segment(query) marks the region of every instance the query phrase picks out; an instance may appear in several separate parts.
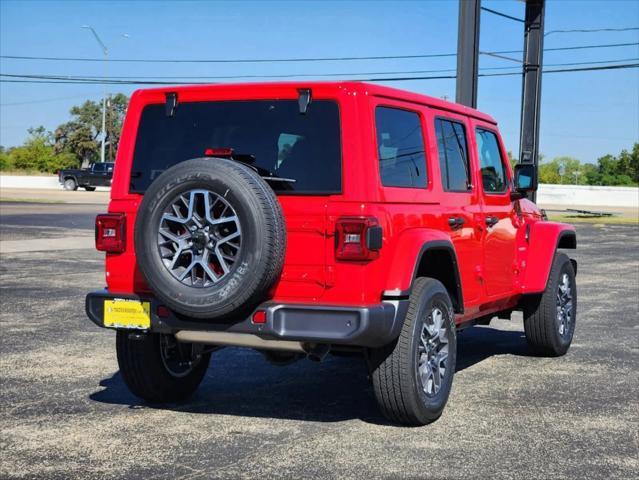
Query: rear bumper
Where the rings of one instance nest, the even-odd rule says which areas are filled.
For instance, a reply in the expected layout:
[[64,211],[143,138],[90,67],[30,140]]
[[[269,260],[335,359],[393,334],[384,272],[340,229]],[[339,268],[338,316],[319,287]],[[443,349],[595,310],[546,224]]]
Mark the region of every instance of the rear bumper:
[[252,315],[239,321],[214,322],[177,316],[165,308],[161,318],[158,314],[158,308],[163,305],[154,297],[114,294],[105,290],[88,294],[86,298],[86,312],[90,320],[100,327],[104,327],[104,299],[135,299],[151,302],[151,332],[174,334],[181,331],[223,332],[254,335],[266,340],[275,340],[368,347],[380,347],[396,339],[399,335],[408,306],[408,300],[385,301],[377,305],[356,307],[344,306],[285,304],[273,302],[265,302],[256,309],[266,311],[266,323],[256,324],[251,321]]

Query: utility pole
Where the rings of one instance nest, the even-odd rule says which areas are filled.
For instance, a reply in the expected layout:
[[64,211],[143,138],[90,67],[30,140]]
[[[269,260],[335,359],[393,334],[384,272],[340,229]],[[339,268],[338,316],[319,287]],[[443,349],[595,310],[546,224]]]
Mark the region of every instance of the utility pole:
[[457,66],[456,89],[456,102],[473,108],[477,108],[477,94],[479,59],[479,30],[480,20],[481,0],[460,0],[459,5],[458,32]]
[[[533,163],[538,170],[540,109],[543,54],[544,24],[544,12],[545,0],[526,0],[524,27],[524,57],[522,91],[520,146],[519,163]],[[532,192],[532,201],[536,200],[536,192]]]
[[[107,91],[107,86],[105,82],[104,86],[104,92],[102,102],[102,112],[101,141],[100,161],[103,163],[105,162],[105,152],[106,130],[106,113]],[[102,41],[94,29],[89,25],[83,25],[81,28],[87,29],[91,31],[94,37],[99,44],[103,52],[105,59],[105,81],[106,83],[107,64],[108,66],[108,49]]]
[[[545,0],[525,0],[525,20],[481,6],[481,0],[459,0],[458,46],[457,55],[456,102],[473,108],[477,107],[477,94],[479,54],[482,54],[511,61],[519,62],[519,60],[490,52],[479,52],[479,37],[480,15],[482,10],[510,20],[523,23],[524,27],[523,83],[522,88],[521,123],[519,163],[533,163],[538,170],[538,161],[540,108],[543,49]],[[531,195],[531,200],[535,201],[535,191]]]

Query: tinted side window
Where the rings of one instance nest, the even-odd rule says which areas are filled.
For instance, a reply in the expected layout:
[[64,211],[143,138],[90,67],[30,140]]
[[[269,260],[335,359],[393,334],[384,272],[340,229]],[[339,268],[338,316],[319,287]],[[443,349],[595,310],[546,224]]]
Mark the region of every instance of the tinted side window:
[[105,167],[106,165],[102,163],[97,163],[93,165],[93,171],[96,173],[102,173],[105,171]]
[[448,191],[467,191],[470,185],[470,181],[468,155],[466,138],[464,126],[460,123],[442,119],[436,119],[436,133],[437,137],[442,181],[443,188]]
[[376,121],[378,152],[380,173],[383,186],[408,187],[425,187],[427,183],[425,151],[420,117],[417,113],[388,107],[377,107],[376,112]]
[[479,155],[483,187],[484,191],[490,193],[505,192],[507,188],[507,181],[499,146],[497,138],[493,132],[481,129],[476,129],[476,136],[477,146]]

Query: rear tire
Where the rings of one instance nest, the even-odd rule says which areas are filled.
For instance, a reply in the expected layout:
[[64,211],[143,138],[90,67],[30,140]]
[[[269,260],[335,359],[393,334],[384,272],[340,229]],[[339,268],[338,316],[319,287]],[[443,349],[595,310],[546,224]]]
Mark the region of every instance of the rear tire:
[[450,394],[456,362],[456,331],[452,304],[446,288],[437,280],[430,278],[419,278],[415,280],[409,300],[409,308],[398,341],[388,346],[371,352],[372,378],[376,400],[384,416],[393,422],[417,426],[428,424],[438,419],[441,415]]
[[529,346],[534,353],[544,356],[560,356],[565,354],[569,349],[574,333],[576,323],[577,303],[577,292],[574,268],[568,256],[563,253],[557,253],[554,258],[546,289],[542,295],[527,299],[524,308],[524,326],[526,338]]
[[95,191],[96,189],[96,187],[85,186],[87,187],[82,187],[87,191]]
[[198,353],[198,347],[191,344],[183,344],[176,342],[174,337],[170,335],[154,334],[146,334],[132,335],[126,331],[117,331],[116,342],[117,358],[122,376],[128,388],[133,394],[150,403],[166,403],[183,401],[192,395],[200,384],[206,373],[210,359],[210,353],[202,353],[200,348]]
[[74,191],[78,189],[78,186],[76,181],[72,178],[68,178],[64,180],[63,186],[64,190],[70,191]]

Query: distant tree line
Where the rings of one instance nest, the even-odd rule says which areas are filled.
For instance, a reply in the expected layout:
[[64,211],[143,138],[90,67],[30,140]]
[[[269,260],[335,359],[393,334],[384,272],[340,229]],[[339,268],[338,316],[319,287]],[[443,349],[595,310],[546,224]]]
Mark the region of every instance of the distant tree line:
[[[582,163],[576,158],[564,156],[547,160],[540,154],[539,175],[539,182],[546,184],[606,185],[611,186],[639,186],[639,143],[635,143],[630,151],[624,149],[618,156],[608,154],[599,158],[596,163]],[[517,159],[513,157],[512,153],[508,152],[510,162],[512,167],[517,163]]]
[[599,158],[596,164],[588,163],[582,163],[577,159],[569,157],[559,157],[547,162],[541,162],[539,172],[540,183],[563,184],[598,185],[625,186],[639,186],[639,143],[635,143],[630,151],[624,150],[617,156],[609,154]]
[[[71,120],[61,125],[52,132],[42,127],[28,129],[29,135],[22,146],[6,149],[0,146],[0,170],[14,170],[55,173],[59,169],[85,166],[100,159],[100,138],[102,118],[102,102],[86,101],[82,105],[71,107]],[[596,163],[583,163],[573,157],[558,157],[548,161],[540,155],[539,183],[556,184],[609,185],[639,186],[639,143],[635,143],[630,151],[624,150],[616,156],[609,154],[599,158]],[[128,101],[127,95],[117,94],[110,97],[107,104],[106,125],[106,160],[114,161],[120,139],[120,135]],[[514,166],[517,161],[508,151],[510,163]]]
[[[59,126],[53,131],[48,131],[42,126],[28,129],[28,136],[23,145],[7,149],[0,146],[0,170],[14,170],[53,173],[61,169],[85,166],[100,159],[102,119],[102,103],[87,100],[83,104],[70,108],[71,120]],[[129,97],[123,94],[109,96],[106,112],[105,160],[114,161],[120,139],[120,135]]]

